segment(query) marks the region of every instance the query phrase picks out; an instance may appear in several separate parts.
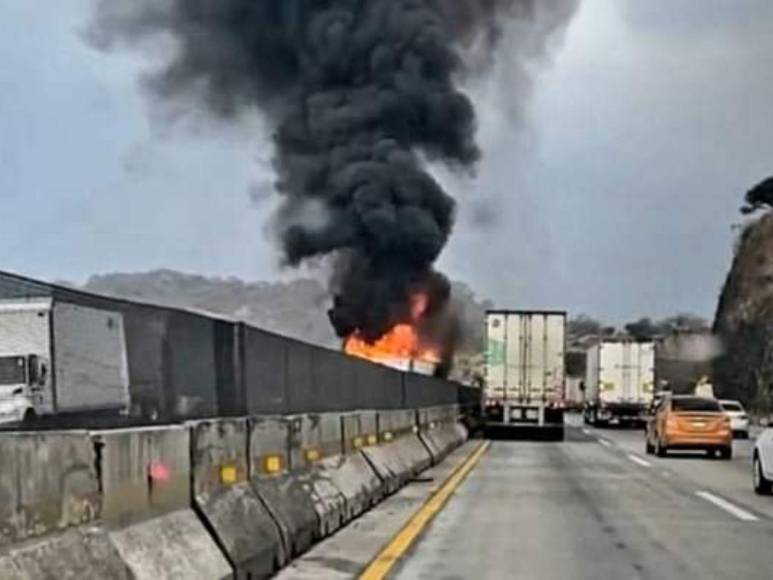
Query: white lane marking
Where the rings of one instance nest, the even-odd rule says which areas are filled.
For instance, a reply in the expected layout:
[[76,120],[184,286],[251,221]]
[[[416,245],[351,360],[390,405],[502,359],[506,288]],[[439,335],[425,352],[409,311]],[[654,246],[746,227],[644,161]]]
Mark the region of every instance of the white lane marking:
[[720,508],[743,521],[758,521],[758,517],[751,513],[739,507],[725,499],[707,491],[695,491],[696,495]]
[[613,445],[607,440],[602,438],[598,438],[598,442],[602,445],[606,447],[610,447]]
[[651,463],[633,454],[627,454],[628,458],[633,462],[641,466],[646,467],[650,467]]
[[584,428],[583,427],[582,432],[586,435],[592,435],[592,431],[590,429]]

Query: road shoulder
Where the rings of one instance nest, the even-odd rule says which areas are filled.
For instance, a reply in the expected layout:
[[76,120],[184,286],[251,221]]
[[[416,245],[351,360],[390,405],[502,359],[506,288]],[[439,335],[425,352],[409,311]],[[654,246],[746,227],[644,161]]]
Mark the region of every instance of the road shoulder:
[[482,442],[473,440],[466,443],[455,451],[442,463],[427,470],[421,476],[337,533],[316,546],[277,575],[278,579],[286,580],[307,579],[338,579],[359,577],[430,500],[476,452]]

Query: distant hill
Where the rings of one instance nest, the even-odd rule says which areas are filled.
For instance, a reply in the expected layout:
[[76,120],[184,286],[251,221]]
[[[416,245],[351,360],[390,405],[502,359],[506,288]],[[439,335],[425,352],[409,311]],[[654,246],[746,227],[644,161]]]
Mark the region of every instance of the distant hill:
[[[169,306],[202,310],[241,320],[261,328],[330,348],[340,348],[340,340],[335,336],[326,313],[331,300],[326,289],[318,280],[306,278],[287,282],[246,282],[236,278],[221,278],[187,274],[171,270],[159,270],[143,273],[116,273],[92,276],[82,288],[86,290],[122,298],[148,302]],[[465,283],[453,282],[453,298],[464,329],[463,336],[452,377],[469,382],[482,373],[482,358],[485,310],[492,305],[479,299]]]
[[302,279],[289,282],[245,282],[236,278],[218,278],[187,274],[169,270],[158,270],[145,273],[117,273],[93,276],[85,284],[84,289],[117,297],[177,307],[203,310],[248,322],[252,325],[319,345],[336,348],[340,345],[332,330],[326,314],[329,298],[324,285],[313,279]]

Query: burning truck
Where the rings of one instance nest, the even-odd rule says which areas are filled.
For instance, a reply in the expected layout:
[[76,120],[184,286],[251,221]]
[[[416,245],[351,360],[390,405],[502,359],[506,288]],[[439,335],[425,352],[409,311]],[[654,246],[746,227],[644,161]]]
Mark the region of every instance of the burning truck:
[[427,311],[429,298],[426,294],[416,294],[411,299],[411,320],[397,324],[385,334],[373,342],[369,341],[358,331],[353,332],[344,342],[344,350],[348,355],[361,358],[399,370],[427,375],[434,375],[442,372],[444,368],[442,350],[437,346],[431,344],[421,335],[420,330],[423,318]]

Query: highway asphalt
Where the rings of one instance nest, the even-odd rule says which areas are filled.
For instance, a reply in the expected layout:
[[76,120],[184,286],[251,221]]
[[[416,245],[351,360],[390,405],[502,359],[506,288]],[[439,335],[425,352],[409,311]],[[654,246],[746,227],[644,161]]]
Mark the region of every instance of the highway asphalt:
[[392,576],[401,579],[619,579],[769,579],[773,578],[773,498],[758,497],[752,492],[750,468],[751,441],[736,441],[733,461],[710,459],[701,454],[682,454],[661,458],[645,455],[642,430],[598,429],[583,427],[576,417],[564,443],[496,441],[411,550],[403,558]]

